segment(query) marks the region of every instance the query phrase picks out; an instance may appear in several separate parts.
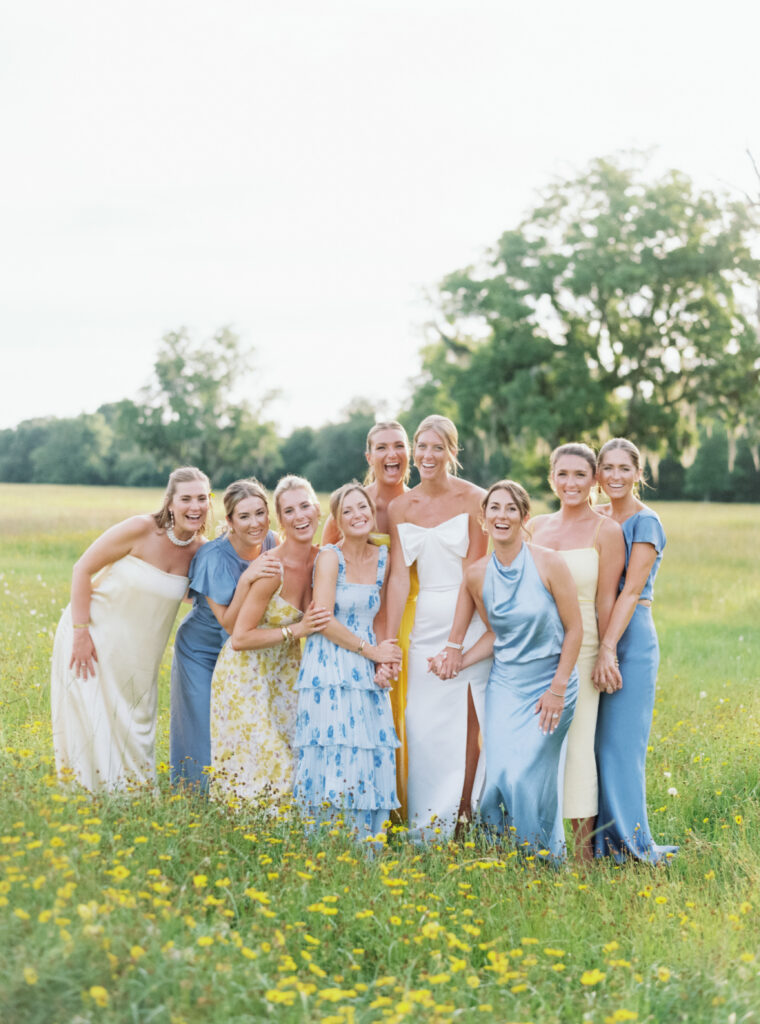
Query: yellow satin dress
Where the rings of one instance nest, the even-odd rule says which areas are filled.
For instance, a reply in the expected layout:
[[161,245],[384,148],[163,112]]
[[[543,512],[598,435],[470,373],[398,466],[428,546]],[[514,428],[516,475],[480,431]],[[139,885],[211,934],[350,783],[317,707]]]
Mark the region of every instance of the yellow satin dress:
[[[416,601],[419,589],[416,564],[410,567],[410,590],[402,619],[398,641],[404,655],[401,669],[398,678],[394,683],[390,693],[390,699],[396,732],[400,741],[400,745],[396,752],[397,795],[401,806],[396,811],[402,823],[406,823],[408,819],[407,804],[408,756],[406,729],[406,713],[409,641],[414,623]],[[370,537],[371,541],[378,546],[384,545],[390,547],[390,534],[372,533]]]

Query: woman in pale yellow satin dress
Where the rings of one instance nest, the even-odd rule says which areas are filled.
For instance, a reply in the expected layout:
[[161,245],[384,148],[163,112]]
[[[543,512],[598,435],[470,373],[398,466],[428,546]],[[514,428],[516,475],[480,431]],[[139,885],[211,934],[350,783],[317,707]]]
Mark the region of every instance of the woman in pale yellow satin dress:
[[[377,545],[390,545],[388,505],[406,490],[409,476],[409,440],[403,426],[396,421],[383,421],[375,424],[368,433],[365,453],[369,468],[364,482],[375,504],[377,531],[370,536]],[[410,583],[410,591],[399,632],[398,642],[405,654],[404,663],[392,687],[390,696],[395,728],[401,744],[397,751],[397,794],[401,805],[397,812],[403,822],[407,817],[407,792],[408,760],[405,717],[407,686],[406,654],[413,625],[418,587],[416,572],[413,567]],[[322,534],[321,545],[339,543],[341,535],[331,516],[327,519]],[[376,631],[384,613],[384,606],[375,622]]]
[[563,816],[571,820],[574,835],[576,859],[591,862],[593,858],[593,836],[598,808],[598,785],[594,745],[599,694],[591,678],[599,647],[599,638],[603,635],[616,599],[625,556],[622,531],[614,521],[594,511],[589,496],[596,479],[596,455],[586,444],[571,443],[560,446],[552,452],[549,481],[561,504],[558,512],[537,517],[529,523],[534,544],[555,550],[562,555],[576,583],[583,622],[583,640],[577,663],[579,686],[575,714],[568,732],[564,783]]

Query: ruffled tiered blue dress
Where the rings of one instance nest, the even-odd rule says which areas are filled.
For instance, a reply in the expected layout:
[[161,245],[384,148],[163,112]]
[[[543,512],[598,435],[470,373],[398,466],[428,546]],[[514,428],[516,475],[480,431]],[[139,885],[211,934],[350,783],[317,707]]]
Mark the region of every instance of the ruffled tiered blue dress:
[[521,850],[547,860],[561,860],[565,854],[565,843],[558,789],[558,771],[561,749],[574,714],[578,688],[578,674],[574,668],[567,685],[562,713],[554,732],[544,734],[539,727],[535,705],[554,679],[564,640],[564,630],[555,601],[542,582],[528,545],[524,543],[510,567],[500,563],[494,554],[488,562],[482,596],[491,628],[495,635],[493,664],[486,689],[484,742],[486,758],[486,781],[479,814],[484,824],[497,835],[507,833]]
[[[206,598],[226,607],[231,602],[241,575],[251,563],[239,556],[225,535],[202,546],[194,557],[189,570],[189,592],[193,600],[193,607],[176,630],[171,676],[170,733],[171,784],[192,784],[206,792],[209,778],[203,769],[211,763],[210,734],[210,706],[211,680],[218,656],[228,636],[217,620]],[[262,546],[263,552],[277,545],[276,535],[270,530]]]
[[[600,693],[595,746],[599,783],[599,803],[595,851],[597,857],[608,855],[620,863],[632,858],[655,864],[677,852],[677,846],[657,846],[649,829],[646,805],[646,755],[653,714],[659,658],[659,646],[650,606],[637,604],[632,617],[617,646],[623,688],[611,694]],[[625,546],[625,565],[626,569],[635,543],[651,544],[658,553],[640,596],[640,600],[652,600],[655,580],[666,542],[664,530],[656,513],[645,506],[622,523]],[[622,591],[625,580],[625,570],[619,586]]]
[[[298,753],[294,797],[302,814],[316,822],[341,819],[362,839],[381,832],[391,810],[399,806],[396,790],[396,748],[400,745],[394,727],[388,691],[379,688],[374,681],[375,665],[361,654],[342,648],[317,632],[307,638],[298,680],[298,709],[294,745]],[[324,548],[337,551],[339,562],[334,611],[335,618],[367,643],[375,644],[373,622],[379,608],[380,592],[386,570],[389,549],[380,546],[376,581],[372,584],[347,583],[345,561],[341,549],[329,544]]]

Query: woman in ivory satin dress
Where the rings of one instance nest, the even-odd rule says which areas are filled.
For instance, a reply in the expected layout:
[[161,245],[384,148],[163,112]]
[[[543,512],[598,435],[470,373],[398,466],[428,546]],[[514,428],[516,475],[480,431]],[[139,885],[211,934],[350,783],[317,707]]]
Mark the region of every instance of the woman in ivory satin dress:
[[[405,428],[396,421],[382,421],[374,424],[367,434],[365,454],[369,469],[364,483],[376,509],[376,525],[371,537],[373,543],[390,546],[389,504],[396,498],[405,493],[409,477],[409,443]],[[415,565],[410,568],[410,587],[398,635],[398,643],[405,656],[390,689],[390,700],[396,732],[400,743],[396,753],[396,788],[399,805],[397,813],[402,821],[407,821],[407,796],[408,754],[406,738],[406,717],[407,677],[406,656],[414,620],[418,583]],[[322,545],[338,544],[342,536],[331,514],[325,522],[321,541]],[[375,621],[375,630],[383,635],[384,603]]]
[[[484,740],[487,778],[479,810],[481,822],[496,836],[508,835],[521,851],[552,862],[564,859],[565,843],[558,789],[559,762],[563,743],[573,715],[577,690],[576,662],[581,643],[582,626],[575,585],[564,560],[555,552],[527,543],[524,529],[530,510],[527,492],[513,481],[504,480],[492,485],[482,504],[485,527],[495,551],[466,569],[457,614],[469,605],[477,607],[490,628],[472,647],[468,643],[461,662],[463,670],[494,653],[486,692]],[[433,669],[439,672],[447,660],[444,651],[433,660]]]
[[[447,643],[464,567],[485,554],[487,542],[479,523],[482,489],[456,477],[458,442],[455,425],[447,417],[432,415],[421,422],[413,438],[413,456],[421,482],[390,505],[391,565],[387,599],[386,632],[389,638],[397,637],[410,586],[410,567],[416,564],[419,590],[408,655],[406,733],[408,752],[408,816],[410,828],[430,837],[434,828],[438,834],[451,835],[461,819],[469,820],[482,786],[483,773],[478,742],[489,666],[487,661],[446,681],[429,673],[428,662]],[[463,642],[470,646],[486,629],[476,613],[471,619]]]
[[297,692],[296,685],[301,659],[301,639],[324,628],[330,620],[330,610],[317,608],[311,600],[313,564],[318,550],[313,541],[319,521],[320,507],[310,483],[300,477],[288,476],[279,481],[274,493],[275,507],[284,541],[271,552],[282,568],[277,577],[260,577],[250,587],[237,616],[231,636],[222,648],[212,677],[210,729],[211,741],[210,792],[213,798],[226,800],[233,806],[265,795],[274,801],[292,791],[295,762],[293,743],[296,725]]
[[53,738],[57,771],[62,778],[74,780],[91,791],[123,789],[155,780],[155,734],[158,696],[157,677],[163,654],[181,601],[187,590],[189,565],[204,541],[202,534],[208,513],[210,485],[207,476],[194,467],[180,467],[171,474],[160,511],[153,515],[136,515],[110,528],[93,543],[76,562],[72,576],[71,601],[59,621],[53,650],[51,688]]
[[594,856],[593,834],[598,808],[598,785],[594,747],[599,694],[591,679],[599,648],[599,635],[605,631],[616,599],[625,556],[622,531],[614,521],[595,512],[590,504],[590,495],[596,479],[596,455],[586,444],[570,443],[554,449],[550,462],[550,483],[561,504],[558,512],[533,518],[529,526],[533,543],[557,551],[566,562],[577,587],[583,626],[583,639],[576,667],[579,679],[577,703],[567,739],[562,808],[564,817],[572,821],[576,860],[592,861]]
[[656,865],[677,853],[677,846],[657,846],[649,828],[646,804],[646,755],[653,714],[660,647],[651,612],[655,580],[667,539],[658,516],[639,499],[636,492],[642,476],[641,456],[635,445],[625,438],[614,438],[605,444],[599,454],[597,475],[599,483],[611,502],[599,510],[621,526],[625,544],[625,566],[618,595],[607,626],[601,637],[598,659],[592,675],[600,693],[596,740],[596,754],[599,777],[599,810],[595,846],[596,857],[610,856],[619,863],[631,857]]

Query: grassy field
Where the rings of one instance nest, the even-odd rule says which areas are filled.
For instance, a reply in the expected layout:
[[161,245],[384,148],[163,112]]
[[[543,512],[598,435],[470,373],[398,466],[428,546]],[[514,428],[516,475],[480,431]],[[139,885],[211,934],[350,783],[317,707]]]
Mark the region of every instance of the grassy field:
[[[681,853],[668,868],[601,864],[583,876],[572,865],[556,871],[483,845],[478,837],[421,851],[391,838],[386,851],[372,860],[336,828],[309,842],[289,815],[252,808],[240,813],[170,792],[162,766],[160,792],[103,799],[60,790],[54,775],[49,720],[49,662],[55,625],[67,598],[71,562],[100,529],[128,514],[158,507],[159,492],[0,484],[0,679],[2,790],[0,797],[0,936],[6,964],[0,974],[0,1020],[6,1024],[113,1022],[176,1024],[276,1021],[336,1024],[409,1021],[594,1022],[641,1021],[736,1022],[760,1019],[760,695],[760,508],[669,503],[658,506],[670,541],[658,582],[655,613],[662,646],[659,692],[648,763],[650,820],[656,838],[681,844]],[[157,758],[168,759],[168,651],[162,669]]]

